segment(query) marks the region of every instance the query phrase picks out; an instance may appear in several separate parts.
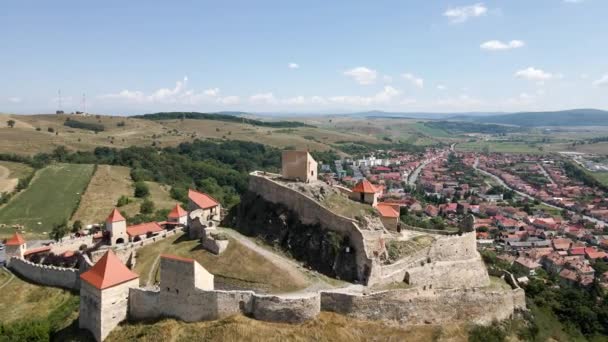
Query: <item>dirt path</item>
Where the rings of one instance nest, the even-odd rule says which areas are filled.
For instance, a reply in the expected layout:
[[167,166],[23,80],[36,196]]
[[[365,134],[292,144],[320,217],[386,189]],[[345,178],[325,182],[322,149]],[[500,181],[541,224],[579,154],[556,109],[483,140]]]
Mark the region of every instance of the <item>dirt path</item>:
[[12,192],[17,185],[19,179],[15,178],[9,178],[10,172],[10,171],[7,167],[3,166],[0,165],[0,193],[5,192]]
[[10,276],[9,280],[4,283],[1,286],[0,284],[0,289],[1,289],[8,285],[15,277],[15,275],[11,272],[4,268],[4,271],[11,275]]
[[[317,292],[321,290],[332,289],[337,287],[326,282],[321,275],[306,269],[297,262],[261,246],[257,244],[249,238],[231,229],[225,228],[220,228],[220,230],[236,240],[244,246],[263,256],[272,263],[286,272],[293,278],[304,283],[310,283],[307,287],[299,291],[282,294],[282,296],[297,295],[308,293]],[[344,283],[344,288],[358,287],[361,285],[355,285],[348,283]]]
[[154,285],[154,276],[156,273],[157,267],[160,260],[160,254],[159,254],[154,261],[152,266],[149,271],[147,276],[146,285],[148,287]]

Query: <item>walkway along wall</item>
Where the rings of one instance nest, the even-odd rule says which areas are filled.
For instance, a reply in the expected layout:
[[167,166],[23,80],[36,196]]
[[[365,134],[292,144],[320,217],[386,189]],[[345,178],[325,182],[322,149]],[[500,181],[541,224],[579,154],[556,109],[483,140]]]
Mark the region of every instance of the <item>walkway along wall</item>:
[[9,260],[8,265],[9,269],[24,278],[38,284],[62,288],[70,290],[78,290],[80,287],[79,271],[76,269],[37,264],[21,259],[13,257]]
[[264,174],[260,172],[251,172],[249,180],[249,191],[257,194],[269,202],[284,205],[289,209],[297,213],[300,220],[303,224],[313,225],[318,224],[323,228],[347,236],[356,254],[357,266],[359,277],[365,283],[369,285],[375,284],[379,278],[379,265],[375,260],[374,255],[382,252],[384,247],[382,240],[382,231],[361,230],[357,221],[334,213],[320,204],[314,199],[300,192],[283,185],[271,179],[270,176],[279,176],[274,174]]

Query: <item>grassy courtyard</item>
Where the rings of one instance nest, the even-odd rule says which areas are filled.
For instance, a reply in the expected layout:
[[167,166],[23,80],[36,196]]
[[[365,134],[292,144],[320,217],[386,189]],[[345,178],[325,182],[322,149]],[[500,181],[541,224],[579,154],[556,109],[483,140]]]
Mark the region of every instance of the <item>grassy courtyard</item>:
[[309,284],[295,279],[261,255],[245,247],[231,238],[229,246],[221,255],[215,255],[201,248],[197,240],[188,240],[186,235],[179,234],[137,250],[137,261],[135,270],[140,276],[140,284],[145,285],[148,281],[149,274],[152,285],[160,280],[159,263],[157,259],[160,254],[171,254],[195,259],[204,267],[215,276],[216,287],[230,289],[251,289],[262,292],[277,293],[295,291],[305,287]]
[[[25,234],[27,238],[47,238],[52,226],[70,218],[72,214],[78,205],[81,196],[88,184],[94,169],[94,165],[55,164],[38,171],[28,188],[16,196],[7,204],[0,209],[0,223],[9,224],[21,224],[25,226]],[[13,230],[6,229],[0,232],[0,239],[12,235]]]

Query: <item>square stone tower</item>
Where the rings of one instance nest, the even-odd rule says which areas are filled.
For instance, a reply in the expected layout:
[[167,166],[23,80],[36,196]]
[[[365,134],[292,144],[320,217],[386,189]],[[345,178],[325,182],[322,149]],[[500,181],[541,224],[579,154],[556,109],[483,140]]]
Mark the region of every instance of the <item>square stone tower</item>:
[[308,183],[317,180],[318,164],[310,154],[306,151],[286,150],[282,152],[282,177],[286,179],[291,180]]
[[22,259],[24,258],[24,254],[26,250],[26,242],[22,235],[16,232],[11,238],[7,240],[5,244],[6,248],[5,253],[7,261],[12,257],[16,257]]
[[127,318],[128,312],[128,306],[129,288],[139,287],[139,276],[127,268],[112,251],[108,250],[104,256],[89,270],[81,274],[79,327],[89,330],[97,341],[103,341],[107,336],[119,323]]
[[105,229],[109,236],[110,244],[114,245],[127,242],[128,240],[126,219],[122,215],[115,207],[106,220],[106,224]]

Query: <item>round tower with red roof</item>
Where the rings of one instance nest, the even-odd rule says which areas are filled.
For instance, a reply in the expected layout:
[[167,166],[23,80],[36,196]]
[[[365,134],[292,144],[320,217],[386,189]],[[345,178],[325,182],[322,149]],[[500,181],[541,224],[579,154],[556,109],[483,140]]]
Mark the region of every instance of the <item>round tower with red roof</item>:
[[128,241],[127,228],[126,220],[118,210],[115,207],[106,220],[105,230],[108,237],[111,245],[114,245],[124,243]]
[[24,254],[26,250],[26,242],[22,235],[16,232],[11,238],[7,240],[5,244],[6,248],[5,253],[7,261],[12,257],[16,257],[22,259],[24,258]]

